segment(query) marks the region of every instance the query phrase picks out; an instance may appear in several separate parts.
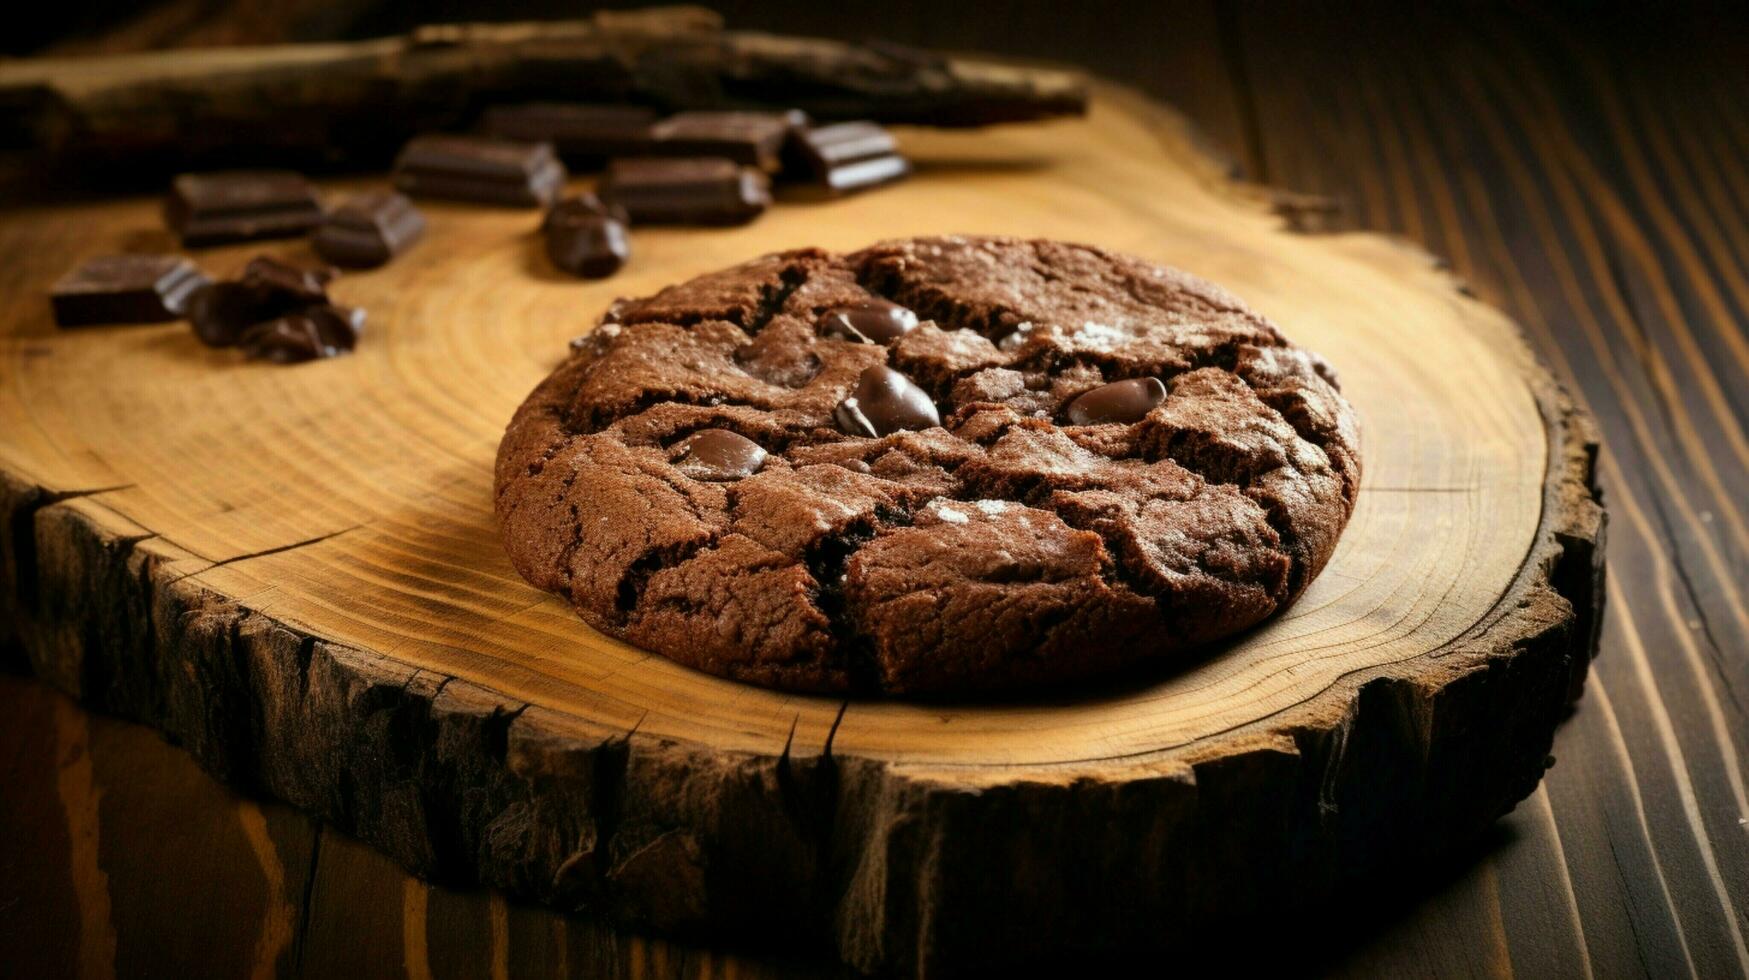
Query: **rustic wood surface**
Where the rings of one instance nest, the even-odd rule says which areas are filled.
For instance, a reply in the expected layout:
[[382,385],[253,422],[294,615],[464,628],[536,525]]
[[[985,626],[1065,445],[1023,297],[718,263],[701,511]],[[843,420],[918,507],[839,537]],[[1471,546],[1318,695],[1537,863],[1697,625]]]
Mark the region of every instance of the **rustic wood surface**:
[[[1088,119],[981,134],[905,133],[921,175],[884,194],[778,211],[736,232],[644,231],[634,265],[610,283],[566,282],[530,259],[528,212],[432,204],[427,242],[386,269],[340,280],[339,299],[373,311],[372,342],[351,357],[287,370],[200,348],[183,326],[55,331],[32,288],[83,254],[123,247],[154,231],[155,201],[104,202],[22,212],[0,236],[20,270],[9,293],[0,474],[7,482],[9,590],[33,671],[88,703],[162,727],[220,776],[329,817],[428,877],[485,881],[558,906],[601,908],[623,923],[828,947],[861,969],[968,964],[1000,941],[1005,955],[1171,943],[1260,900],[1304,905],[1369,869],[1465,842],[1535,787],[1558,719],[1583,678],[1593,641],[1602,525],[1591,479],[1595,445],[1507,319],[1459,293],[1426,255],[1377,237],[1317,238],[1285,230],[1263,196],[1226,182],[1189,143],[1178,117],[1112,88]],[[1082,693],[1008,704],[914,705],[784,696],[697,674],[595,634],[509,571],[489,512],[488,460],[509,410],[616,292],[637,293],[791,243],[851,248],[880,237],[963,229],[1100,242],[1203,273],[1245,296],[1339,366],[1361,418],[1366,471],[1355,516],[1324,573],[1293,610],[1198,663]],[[226,274],[262,247],[204,252],[208,269]],[[269,248],[304,258],[303,242]]]
[[[1485,298],[1510,310],[1601,419],[1608,440],[1603,473],[1616,509],[1610,609],[1590,694],[1557,740],[1558,766],[1480,851],[1448,876],[1382,890],[1357,913],[1295,937],[1294,961],[1348,972],[1555,975],[1741,975],[1745,853],[1742,751],[1744,612],[1736,590],[1746,550],[1730,522],[1741,520],[1743,359],[1744,121],[1741,115],[1740,34],[1637,35],[1627,49],[1531,20],[1395,25],[1420,43],[1394,43],[1316,23],[1285,23],[1269,8],[1198,18],[1192,9],[1168,33],[1132,32],[1137,47],[1182,55],[1155,59],[1148,83],[1192,110],[1215,141],[1232,147],[1249,175],[1333,196],[1338,210],[1295,209],[1302,220],[1380,226],[1413,235],[1445,254]],[[152,881],[183,862],[184,849],[154,842],[149,803],[251,809],[188,774],[193,766],[142,730],[61,708],[93,731],[114,729],[109,767],[96,782],[80,746],[7,731],[19,819],[40,836],[10,835],[3,880],[30,882],[9,908],[81,910],[95,943],[83,947],[62,918],[38,951],[66,962],[90,948],[104,965],[105,934],[136,936],[135,950],[173,951],[189,941],[185,923],[159,924],[161,890],[104,884],[104,876]],[[573,918],[565,941],[533,939],[486,898],[440,891],[389,914],[400,875],[364,861],[332,870],[333,891],[287,890],[297,949],[358,963],[365,950],[333,949],[337,925],[384,938],[371,952],[388,960],[421,918],[477,940],[451,961],[533,973],[565,959],[583,976],[578,948],[618,950],[617,965],[631,975],[762,974],[782,966],[609,935]],[[215,948],[253,951],[278,928],[266,902],[243,899],[211,921],[236,925],[211,937]],[[196,866],[180,879],[256,895],[259,853],[215,847],[214,871]],[[34,685],[4,691],[20,716],[48,717],[56,702]],[[181,766],[189,793],[172,792],[170,775],[150,782],[155,754]],[[96,817],[105,786],[133,802]],[[96,858],[96,841],[132,839],[138,846]],[[322,853],[363,854],[329,831]],[[280,845],[282,860],[296,866],[296,842]],[[1687,445],[1713,446],[1712,455],[1672,450]],[[30,905],[45,894],[76,904]]]

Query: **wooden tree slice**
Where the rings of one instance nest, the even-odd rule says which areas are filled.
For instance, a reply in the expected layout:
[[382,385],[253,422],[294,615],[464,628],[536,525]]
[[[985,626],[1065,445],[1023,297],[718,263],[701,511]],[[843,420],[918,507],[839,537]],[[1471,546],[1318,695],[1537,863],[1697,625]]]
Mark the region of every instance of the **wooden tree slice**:
[[[4,595],[35,672],[96,706],[157,724],[225,780],[287,799],[373,842],[422,875],[482,881],[561,906],[599,908],[631,924],[830,949],[858,967],[905,969],[1125,944],[1167,945],[1245,910],[1315,901],[1354,876],[1468,839],[1531,791],[1545,767],[1553,730],[1582,682],[1597,630],[1604,519],[1593,479],[1596,440],[1503,316],[1466,297],[1425,255],[1375,235],[1303,236],[1284,229],[1262,193],[1225,182],[1174,115],[1117,89],[1100,88],[1090,119],[969,134],[904,133],[920,172],[904,185],[831,204],[782,206],[744,230],[638,230],[632,264],[606,284],[562,279],[543,265],[532,212],[431,205],[428,239],[386,269],[339,279],[333,292],[371,312],[356,355],[287,369],[200,347],[184,325],[56,331],[44,290],[77,257],[120,248],[166,248],[152,200],[25,212],[4,225],[0,448],[6,522]],[[1187,667],[1049,699],[979,705],[848,702],[768,692],[693,672],[600,636],[510,570],[492,525],[491,457],[511,410],[607,303],[774,249],[812,244],[847,250],[884,237],[960,231],[1080,239],[1180,266],[1230,287],[1336,366],[1364,424],[1365,486],[1335,558],[1292,611]],[[203,252],[209,271],[229,274],[260,248]],[[267,250],[309,262],[301,242]]]

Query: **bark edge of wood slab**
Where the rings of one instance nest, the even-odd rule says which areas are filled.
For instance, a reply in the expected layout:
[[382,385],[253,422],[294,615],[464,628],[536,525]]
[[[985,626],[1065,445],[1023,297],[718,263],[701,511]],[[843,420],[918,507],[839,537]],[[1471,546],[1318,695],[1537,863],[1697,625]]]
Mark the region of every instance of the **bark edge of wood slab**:
[[[129,394],[43,387],[86,357],[128,383],[268,387],[299,407],[328,408],[352,370],[385,384],[458,357],[440,320],[457,255],[488,272],[526,262],[526,216],[434,207],[431,240],[345,298],[365,303],[404,273],[439,291],[419,323],[386,311],[360,351],[308,375],[222,366],[174,327],[55,334],[39,294],[0,299],[15,321],[0,371],[0,414],[19,425],[0,441],[0,599],[34,673],[94,707],[152,723],[234,786],[280,797],[374,844],[416,872],[442,881],[479,881],[562,908],[589,908],[629,926],[832,952],[860,969],[901,971],[1083,951],[1172,947],[1246,911],[1303,908],[1376,871],[1468,841],[1537,786],[1559,722],[1582,687],[1600,625],[1604,516],[1595,479],[1597,435],[1502,317],[1459,293],[1428,255],[1367,235],[1297,237],[1269,220],[1259,192],[1223,182],[1168,111],[1104,86],[1105,107],[1071,133],[1012,131],[970,153],[1059,154],[1062,165],[994,177],[929,162],[966,148],[948,135],[918,137],[919,178],[886,193],[803,213],[774,211],[761,225],[717,237],[651,234],[641,258],[664,256],[648,284],[630,267],[615,291],[633,292],[724,264],[721,253],[810,231],[825,246],[889,236],[897,213],[947,209],[994,232],[1071,238],[1066,221],[1099,223],[1118,247],[1133,241],[1169,265],[1189,257],[1335,363],[1375,439],[1410,430],[1402,445],[1369,446],[1362,505],[1320,582],[1333,597],[1391,546],[1438,536],[1414,517],[1449,500],[1476,535],[1507,521],[1438,454],[1440,406],[1373,402],[1392,373],[1368,362],[1369,345],[1426,322],[1391,367],[1448,357],[1414,382],[1468,387],[1471,368],[1500,379],[1477,410],[1507,415],[1544,458],[1489,444],[1523,519],[1498,578],[1467,588],[1463,620],[1409,633],[1412,654],[1355,667],[1247,706],[1248,720],[1175,742],[1148,729],[1143,752],[1126,740],[1151,703],[1143,694],[1000,711],[794,699],[674,672],[587,636],[562,604],[518,585],[493,601],[494,630],[529,629],[544,650],[637,680],[648,707],[618,714],[605,679],[589,701],[564,699],[560,679],[487,686],[457,675],[491,667],[491,636],[458,653],[421,641],[372,649],[305,625],[323,613],[280,576],[295,566],[340,589],[376,532],[337,526],[216,561],[191,559],[187,533],[248,538],[267,510],[190,513],[174,536],[135,522],[188,492],[178,473],[125,471],[126,448],[162,422],[141,402],[129,432],[80,452],[91,431],[64,425],[81,404]],[[451,391],[419,392],[456,444],[438,455],[468,521],[488,516],[491,432],[545,368],[531,357]],[[87,221],[15,222],[0,231],[21,263],[17,282],[49,281],[70,253],[136,230],[155,204],[86,208]],[[466,547],[496,548],[495,528],[451,525],[448,497],[384,519],[438,525],[432,549],[466,530]],[[461,604],[486,601],[456,575],[517,583],[509,568],[458,568],[434,550],[429,565]],[[677,737],[672,716],[710,704],[699,697],[747,704],[722,718],[765,730],[699,726]],[[1354,310],[1354,327],[1319,318],[1349,290],[1330,270],[1362,277],[1378,309]],[[514,321],[560,354],[566,325],[527,306]],[[282,474],[236,470],[234,495],[285,483]],[[1205,665],[1213,680],[1258,644],[1256,636]],[[1332,633],[1309,593],[1295,628]],[[195,440],[210,420],[171,414],[179,439]],[[381,617],[427,616],[446,591]],[[1257,246],[1281,266],[1247,283]],[[558,310],[590,286],[548,284]],[[1287,651],[1296,677],[1318,651],[1302,644]],[[390,399],[350,425],[374,425],[398,410]],[[1435,589],[1416,600],[1437,613],[1458,602]],[[1472,549],[1461,539],[1437,561],[1460,564]],[[1399,286],[1427,303],[1401,316]],[[1274,308],[1303,294],[1304,309],[1286,318]],[[48,400],[21,409],[23,390]]]

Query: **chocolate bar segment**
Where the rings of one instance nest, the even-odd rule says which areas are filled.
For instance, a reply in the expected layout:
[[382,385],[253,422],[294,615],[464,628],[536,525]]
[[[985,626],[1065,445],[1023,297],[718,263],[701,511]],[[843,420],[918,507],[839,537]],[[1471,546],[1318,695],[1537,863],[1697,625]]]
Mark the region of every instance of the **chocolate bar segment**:
[[188,258],[171,255],[120,254],[93,257],[65,274],[52,286],[51,303],[56,323],[64,327],[96,324],[153,323],[177,319],[184,314],[193,294],[211,282]]
[[607,104],[555,103],[548,102],[489,107],[482,117],[481,127],[495,137],[531,142],[550,142],[565,161],[575,166],[598,167],[613,157],[649,155],[653,138],[652,129],[658,118],[656,111],[644,106]]
[[542,227],[547,253],[556,268],[584,278],[603,278],[617,272],[629,258],[630,250],[623,209],[605,204],[592,194],[583,194],[564,200],[548,211]]
[[426,226],[425,218],[405,195],[389,191],[375,191],[353,197],[332,212],[312,236],[311,246],[326,261],[346,268],[370,268],[383,265],[410,246],[422,236]]
[[612,161],[602,180],[599,191],[604,202],[624,208],[634,223],[713,225],[744,224],[764,212],[771,202],[769,180],[760,170],[720,158],[686,159],[643,158]]
[[406,194],[515,206],[544,206],[559,195],[567,176],[549,143],[533,143],[474,136],[428,135],[415,138],[404,147],[394,164],[394,185]]
[[301,175],[288,171],[257,170],[186,174],[176,177],[164,208],[165,222],[187,248],[258,239],[302,235],[321,222],[324,213],[314,187]]
[[780,167],[782,150],[791,130],[809,124],[806,115],[793,110],[788,112],[722,111],[682,112],[659,122],[653,127],[654,155],[686,157],[719,157],[774,173]]
[[899,152],[897,141],[889,131],[873,122],[859,121],[792,130],[784,149],[784,177],[801,180],[807,189],[832,196],[845,194],[901,179],[910,173],[909,163]]

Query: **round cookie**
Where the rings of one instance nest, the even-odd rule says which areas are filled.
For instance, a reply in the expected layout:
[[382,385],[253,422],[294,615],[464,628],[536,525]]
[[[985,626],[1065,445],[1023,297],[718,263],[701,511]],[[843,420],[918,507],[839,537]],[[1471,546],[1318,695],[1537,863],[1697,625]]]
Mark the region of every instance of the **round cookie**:
[[510,560],[532,584],[565,597],[593,627],[698,669],[753,683],[795,690],[923,695],[1008,691],[1086,678],[1142,661],[1164,661],[1255,624],[1293,602],[1327,561],[1352,511],[1361,475],[1355,421],[1329,367],[1220,288],[1178,271],[1079,244],[983,237],[893,240],[844,256],[811,249],[775,254],[614,306],[517,411],[498,450],[495,504]]

